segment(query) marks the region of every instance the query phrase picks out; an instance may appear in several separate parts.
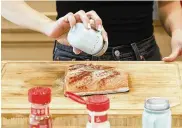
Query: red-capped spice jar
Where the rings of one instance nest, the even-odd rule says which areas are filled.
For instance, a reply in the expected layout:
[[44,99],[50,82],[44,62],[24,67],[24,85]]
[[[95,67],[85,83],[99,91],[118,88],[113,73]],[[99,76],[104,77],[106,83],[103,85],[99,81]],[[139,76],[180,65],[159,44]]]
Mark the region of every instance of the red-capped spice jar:
[[89,115],[88,122],[86,126],[86,128],[110,128],[110,122],[108,120],[107,110],[110,108],[110,103],[109,98],[103,95],[96,95],[88,97],[87,102],[87,107]]
[[31,88],[28,92],[28,99],[31,104],[31,112],[29,118],[29,128],[52,128],[52,125],[51,116],[49,112],[49,104],[51,101],[51,90],[50,88],[38,87],[34,87],[36,88]]

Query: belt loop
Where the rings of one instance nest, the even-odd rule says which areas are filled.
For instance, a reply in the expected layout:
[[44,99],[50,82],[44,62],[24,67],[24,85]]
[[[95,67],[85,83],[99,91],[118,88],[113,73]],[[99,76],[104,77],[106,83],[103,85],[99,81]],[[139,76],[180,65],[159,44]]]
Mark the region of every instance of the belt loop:
[[136,54],[136,59],[139,61],[145,60],[145,58],[141,55],[137,46],[136,43],[132,43],[131,45],[133,50],[134,50],[135,56]]
[[55,52],[55,51],[57,44],[56,39],[54,42],[53,55]]
[[53,61],[55,57],[56,47],[56,39],[54,42],[53,55]]

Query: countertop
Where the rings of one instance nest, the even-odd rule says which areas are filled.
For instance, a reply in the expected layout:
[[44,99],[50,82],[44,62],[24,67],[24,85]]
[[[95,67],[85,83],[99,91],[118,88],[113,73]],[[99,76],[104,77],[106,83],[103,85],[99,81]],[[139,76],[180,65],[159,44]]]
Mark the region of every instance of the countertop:
[[56,127],[58,123],[63,126],[74,126],[69,128],[80,127],[84,127],[87,120],[87,112],[85,106],[75,103],[68,99],[63,96],[62,89],[62,81],[66,67],[71,64],[82,63],[89,63],[107,65],[113,66],[118,68],[129,73],[129,81],[130,91],[126,93],[112,94],[108,95],[111,101],[111,107],[108,112],[111,125],[114,128],[118,126],[128,128],[136,128],[141,127],[141,120],[143,109],[144,99],[155,96],[164,97],[168,98],[170,100],[171,108],[173,119],[173,128],[178,128],[182,127],[182,68],[182,62],[167,63],[163,62],[109,62],[105,61],[93,62],[84,61],[80,62],[70,61],[66,62],[38,61],[3,61],[1,70],[2,74],[2,124],[8,128],[11,124],[15,125],[26,124],[28,121],[28,117],[30,109],[30,105],[27,98],[27,92],[29,88],[37,86],[42,86],[51,87],[53,92],[52,99],[50,106],[54,124]]

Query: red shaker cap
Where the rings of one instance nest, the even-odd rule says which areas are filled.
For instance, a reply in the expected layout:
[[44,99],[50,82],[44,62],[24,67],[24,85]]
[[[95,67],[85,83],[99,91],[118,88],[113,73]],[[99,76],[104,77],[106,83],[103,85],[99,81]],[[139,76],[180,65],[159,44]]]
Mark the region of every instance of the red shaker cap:
[[108,110],[110,106],[110,103],[109,98],[103,95],[96,95],[88,97],[87,102],[87,109],[91,111],[100,112]]
[[85,100],[81,97],[71,92],[65,92],[65,96],[73,100],[74,101],[79,103],[82,104],[86,105],[88,110],[98,112],[100,112],[108,110],[110,106],[110,103],[109,98],[103,95],[96,95],[88,97],[87,100]]
[[29,102],[36,104],[46,104],[51,102],[51,89],[50,88],[40,87],[34,87],[36,88],[32,88],[28,90],[28,98]]

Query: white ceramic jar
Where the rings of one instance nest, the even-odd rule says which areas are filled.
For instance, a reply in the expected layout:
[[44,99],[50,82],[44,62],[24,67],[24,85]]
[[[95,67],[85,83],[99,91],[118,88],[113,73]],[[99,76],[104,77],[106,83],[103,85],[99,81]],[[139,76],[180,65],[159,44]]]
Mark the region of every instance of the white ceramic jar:
[[154,97],[154,98],[147,99],[145,103],[144,110],[143,114],[142,121],[143,128],[169,128],[173,127],[170,125],[172,125],[171,120],[171,114],[169,102],[168,100],[162,98],[158,98]]
[[96,31],[93,29],[88,29],[82,24],[84,23],[77,23],[73,28],[72,27],[68,33],[67,39],[71,46],[72,46],[88,54],[95,56],[99,56],[103,55],[106,51],[108,47],[108,42],[104,42],[103,39],[101,32],[97,31]]

